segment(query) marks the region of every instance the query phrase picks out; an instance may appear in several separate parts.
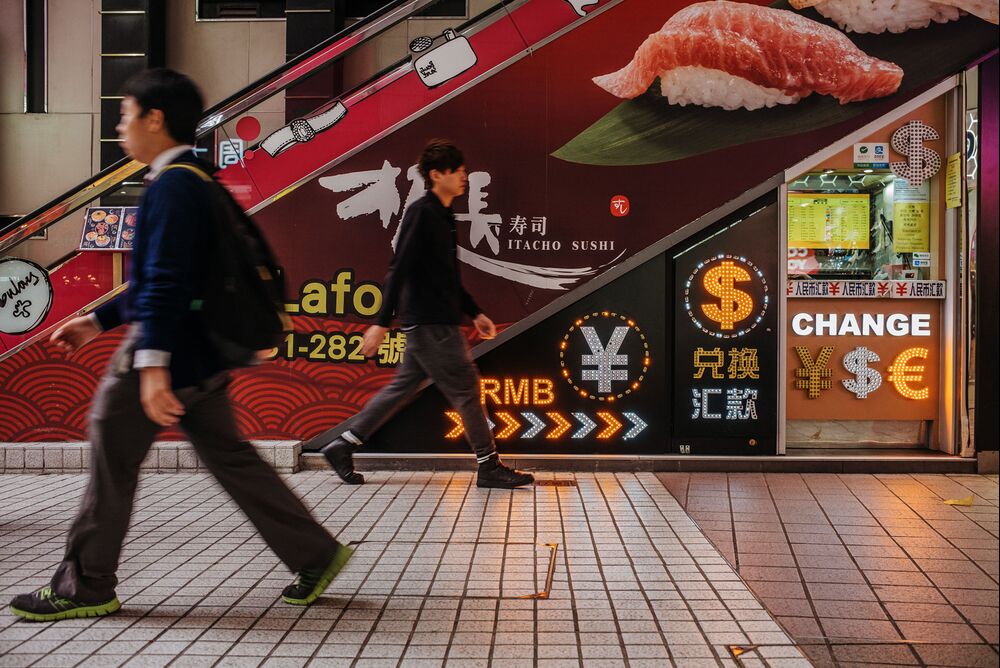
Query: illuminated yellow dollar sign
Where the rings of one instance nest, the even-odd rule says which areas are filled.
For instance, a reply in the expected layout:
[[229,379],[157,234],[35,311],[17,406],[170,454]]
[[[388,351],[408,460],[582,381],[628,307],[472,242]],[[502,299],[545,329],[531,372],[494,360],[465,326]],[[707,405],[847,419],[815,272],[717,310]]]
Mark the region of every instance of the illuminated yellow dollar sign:
[[719,323],[722,330],[733,330],[734,324],[749,316],[753,308],[753,300],[749,294],[735,288],[735,283],[749,281],[751,277],[748,271],[736,265],[730,260],[725,260],[705,273],[703,284],[706,291],[711,295],[719,298],[721,304],[703,304],[701,308],[707,317]]
[[899,394],[907,399],[926,399],[929,395],[929,387],[918,389],[910,387],[909,382],[923,382],[924,364],[910,365],[911,361],[915,358],[926,360],[929,354],[929,349],[916,347],[905,350],[898,355],[890,367],[888,380],[892,383]]

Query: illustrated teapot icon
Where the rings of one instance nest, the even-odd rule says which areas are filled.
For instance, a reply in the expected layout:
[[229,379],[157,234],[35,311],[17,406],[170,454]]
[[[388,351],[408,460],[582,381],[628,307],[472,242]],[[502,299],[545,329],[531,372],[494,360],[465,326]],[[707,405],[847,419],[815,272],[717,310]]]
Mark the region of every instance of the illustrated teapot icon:
[[461,74],[474,66],[477,61],[476,55],[467,37],[457,35],[453,29],[446,29],[443,33],[444,40],[427,36],[418,37],[410,43],[410,50],[417,56],[414,62],[414,68],[423,83],[429,88],[434,88]]

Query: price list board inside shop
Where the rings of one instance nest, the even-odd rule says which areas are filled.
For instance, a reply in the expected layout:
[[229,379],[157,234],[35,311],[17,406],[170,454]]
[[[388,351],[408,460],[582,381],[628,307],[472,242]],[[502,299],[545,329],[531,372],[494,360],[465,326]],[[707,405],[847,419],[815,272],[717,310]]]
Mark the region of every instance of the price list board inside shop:
[[787,214],[789,246],[808,249],[868,249],[870,244],[869,194],[801,193],[789,193]]
[[687,245],[673,257],[673,301],[674,336],[672,444],[679,454],[776,455],[778,407],[778,302],[779,220],[776,202],[762,207],[760,203],[739,213],[713,231],[724,230]]

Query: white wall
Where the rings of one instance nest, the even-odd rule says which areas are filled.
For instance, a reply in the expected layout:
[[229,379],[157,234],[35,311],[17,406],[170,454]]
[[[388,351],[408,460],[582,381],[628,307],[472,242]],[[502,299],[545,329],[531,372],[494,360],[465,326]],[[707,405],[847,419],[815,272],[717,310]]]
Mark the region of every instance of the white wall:
[[48,114],[23,114],[24,67],[23,36],[23,3],[5,0],[0,5],[0,214],[21,214],[29,212],[89,177],[98,168],[99,57],[100,39],[99,0],[49,0],[48,49]]

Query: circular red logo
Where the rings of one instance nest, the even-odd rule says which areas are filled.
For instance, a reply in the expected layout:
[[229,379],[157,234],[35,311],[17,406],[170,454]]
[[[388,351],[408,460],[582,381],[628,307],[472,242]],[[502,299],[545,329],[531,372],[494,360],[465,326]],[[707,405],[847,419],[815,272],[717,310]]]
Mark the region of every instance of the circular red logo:
[[630,203],[628,198],[623,195],[617,195],[612,197],[610,203],[610,210],[613,217],[622,217],[627,216],[630,210]]

